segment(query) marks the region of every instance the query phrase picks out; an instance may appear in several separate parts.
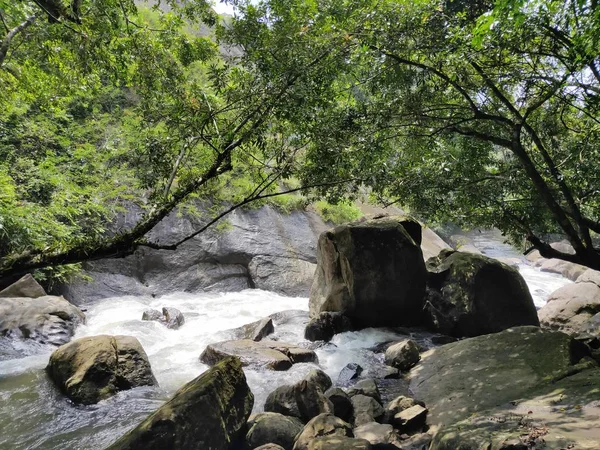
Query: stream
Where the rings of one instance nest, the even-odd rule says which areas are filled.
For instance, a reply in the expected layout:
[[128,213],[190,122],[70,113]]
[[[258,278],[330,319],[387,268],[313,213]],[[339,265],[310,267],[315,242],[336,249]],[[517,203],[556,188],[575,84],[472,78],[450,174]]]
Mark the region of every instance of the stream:
[[[154,411],[180,387],[207,369],[198,359],[207,344],[232,338],[231,329],[284,310],[308,311],[308,299],[287,297],[256,289],[232,293],[176,293],[158,298],[125,296],[105,299],[86,306],[87,324],[79,327],[74,338],[103,334],[137,336],[147,354],[160,387],[144,387],[122,392],[107,400],[91,406],[76,406],[59,393],[46,376],[44,370],[53,348],[22,342],[18,358],[7,357],[0,344],[0,449],[103,449]],[[383,365],[382,356],[367,350],[379,343],[405,338],[406,334],[391,330],[367,329],[336,335],[331,344],[316,350],[320,366],[335,381],[341,369],[351,361],[365,367],[364,375],[375,374]],[[519,259],[518,268],[527,282],[537,307],[543,306],[549,294],[570,281],[558,275],[542,272],[530,265],[511,247],[503,243],[497,232],[472,232],[466,235],[482,253],[492,257]],[[255,398],[254,412],[260,411],[269,392],[279,385],[293,383],[303,378],[315,364],[296,364],[289,371],[281,372],[246,369],[245,373]],[[160,309],[164,306],[176,307],[185,315],[186,323],[178,330],[170,330],[156,322],[140,321],[143,311],[148,308]],[[310,345],[303,338],[302,320],[292,320],[278,328],[270,338],[300,345]],[[428,333],[415,333],[413,337],[423,346],[429,346]]]

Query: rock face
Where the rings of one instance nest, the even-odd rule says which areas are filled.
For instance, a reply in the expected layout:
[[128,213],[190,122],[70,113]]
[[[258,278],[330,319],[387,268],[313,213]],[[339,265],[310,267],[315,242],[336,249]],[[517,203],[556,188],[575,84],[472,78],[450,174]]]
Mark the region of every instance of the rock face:
[[161,450],[168,449],[177,450],[192,449],[225,450],[232,448],[244,432],[245,425],[253,406],[254,398],[247,384],[240,361],[236,358],[228,358],[213,367],[179,389],[171,399],[134,429],[108,448],[112,450]]
[[128,336],[112,336],[103,335],[78,339],[60,347],[51,355],[46,371],[57,387],[76,403],[93,404],[110,397],[120,391],[146,385],[152,385],[156,384],[147,356],[136,338]]
[[292,450],[295,439],[302,429],[303,425],[299,420],[276,413],[266,412],[251,416],[247,424],[248,431],[246,435],[246,444],[249,448],[253,448],[270,443],[277,444],[286,450]]
[[593,334],[596,329],[596,334],[600,334],[591,321],[592,317],[600,311],[600,280],[596,280],[596,274],[586,272],[574,283],[562,287],[551,294],[546,304],[538,311],[540,321],[544,326],[570,334],[577,335],[584,332]]
[[44,289],[36,281],[31,274],[27,274],[11,285],[0,291],[0,297],[20,297],[37,298],[47,295]]
[[420,322],[425,290],[426,272],[420,247],[421,239],[421,228],[418,222],[408,219],[387,217],[338,227],[319,236],[317,256],[317,269],[311,292],[309,305],[311,318],[317,318],[321,312],[340,312],[347,316],[356,327],[408,325],[414,326]]
[[80,310],[62,297],[50,296],[42,296],[37,298],[17,297],[8,297],[0,298],[0,336],[29,339],[44,343],[60,345],[69,341],[73,335],[75,327],[79,324],[85,322],[85,316]]
[[385,361],[387,365],[394,367],[402,371],[408,371],[418,363],[420,359],[419,349],[417,344],[413,341],[408,339],[389,346],[385,353]]
[[[501,448],[502,443],[515,439],[518,443],[521,436],[541,430],[548,449],[573,448],[600,448],[600,430],[594,424],[600,414],[596,395],[600,387],[600,369],[593,364],[580,361],[586,350],[564,333],[544,331],[536,327],[518,327],[498,333],[467,339],[431,350],[422,355],[422,362],[411,371],[410,390],[427,405],[429,411],[427,422],[432,428],[439,429],[429,450]],[[535,428],[541,423],[546,424],[547,430]]]
[[244,366],[259,366],[274,370],[288,370],[293,364],[303,362],[317,362],[318,359],[314,351],[289,344],[275,341],[262,341],[258,342],[247,339],[242,340],[231,340],[208,345],[199,358],[202,362],[211,366],[224,359],[230,356],[234,356],[239,357]]
[[483,255],[449,251],[442,251],[438,257],[428,260],[427,267],[429,273],[427,302],[426,307],[434,327],[442,333],[458,337],[479,335],[498,332],[511,327],[523,325],[539,325],[536,309],[527,285],[517,270]]

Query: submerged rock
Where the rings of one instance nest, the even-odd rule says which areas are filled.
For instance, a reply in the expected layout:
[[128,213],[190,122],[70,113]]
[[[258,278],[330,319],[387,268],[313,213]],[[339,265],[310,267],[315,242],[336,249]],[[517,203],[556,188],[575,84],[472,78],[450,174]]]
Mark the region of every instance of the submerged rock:
[[0,298],[0,336],[24,339],[31,339],[41,343],[60,345],[69,341],[73,335],[76,326],[85,322],[85,317],[82,311],[70,303],[62,297],[50,296],[45,295],[37,298],[19,297],[10,297]]
[[490,258],[481,255],[443,250],[438,257],[427,260],[427,268],[429,272],[426,310],[435,329],[444,334],[458,337],[479,335],[498,332],[514,326],[527,325],[539,325],[536,309],[526,283],[517,270]]
[[110,397],[120,391],[142,386],[156,384],[147,356],[139,342],[136,338],[128,336],[112,336],[102,335],[97,336],[81,338],[59,347],[51,356],[46,371],[55,384],[75,403],[92,404]]
[[324,312],[339,312],[349,317],[353,325],[359,328],[382,326],[416,325],[421,322],[426,280],[426,272],[421,249],[421,226],[413,219],[387,217],[341,226],[321,234],[318,241],[317,268],[309,302],[311,319]]
[[208,345],[199,358],[204,364],[213,365],[222,360],[230,356],[234,356],[239,357],[244,366],[259,366],[274,370],[288,370],[293,364],[303,362],[317,362],[318,359],[314,351],[289,344],[283,343],[276,341],[262,341],[258,342],[247,339],[237,340],[225,341]]
[[1,291],[0,292],[0,297],[21,297],[36,298],[46,296],[47,294],[40,284],[35,280],[31,274],[27,274]]
[[418,363],[420,359],[420,354],[418,345],[413,341],[408,339],[392,344],[394,345],[389,346],[385,352],[385,363],[402,371],[408,371]]
[[254,397],[247,384],[241,363],[238,358],[227,358],[178,390],[172,398],[135,428],[106,450],[164,450],[211,449],[225,450],[233,448],[242,436],[254,402]]
[[253,415],[249,419],[247,425],[248,431],[246,435],[246,444],[249,448],[253,448],[268,444],[276,444],[287,450],[292,450],[296,436],[300,433],[303,428],[303,424],[297,419],[292,417],[288,417],[281,414],[269,412],[264,412]]
[[170,329],[179,329],[185,322],[184,316],[178,309],[171,307],[162,307],[162,313],[157,310],[153,309],[148,309],[144,311],[142,316],[142,320],[147,321],[157,321],[161,323]]

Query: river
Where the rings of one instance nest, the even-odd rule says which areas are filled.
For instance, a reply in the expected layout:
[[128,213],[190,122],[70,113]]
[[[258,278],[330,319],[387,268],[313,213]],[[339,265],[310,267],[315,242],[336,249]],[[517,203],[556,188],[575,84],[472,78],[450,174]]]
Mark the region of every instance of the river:
[[[149,358],[160,387],[145,387],[122,392],[107,400],[91,406],[75,406],[53,387],[44,372],[52,348],[24,343],[19,350],[27,356],[0,361],[0,449],[102,449],[155,410],[181,386],[208,368],[197,359],[207,344],[232,337],[228,330],[284,310],[308,310],[308,299],[286,297],[260,290],[246,290],[234,293],[204,293],[196,294],[176,293],[158,298],[146,297],[120,297],[105,299],[86,306],[87,323],[77,329],[75,338],[100,334],[131,335],[139,339]],[[389,330],[369,329],[337,335],[331,344],[316,350],[321,368],[335,380],[341,369],[349,362],[359,363],[371,374],[382,366],[381,358],[366,349],[379,343],[401,338],[406,336]],[[467,234],[476,247],[491,257],[521,258],[518,266],[532,293],[536,306],[542,306],[550,293],[571,281],[557,275],[541,272],[526,263],[515,250],[502,242],[497,234],[489,232]],[[255,412],[261,409],[267,394],[279,385],[298,381],[315,365],[311,364],[296,364],[288,372],[245,370],[248,382],[255,396]],[[149,307],[159,309],[164,306],[171,306],[180,309],[186,318],[186,324],[178,330],[170,330],[158,323],[141,321],[142,312]],[[287,342],[307,345],[303,338],[303,327],[293,321],[276,329],[275,338]],[[414,334],[427,347],[427,334]]]

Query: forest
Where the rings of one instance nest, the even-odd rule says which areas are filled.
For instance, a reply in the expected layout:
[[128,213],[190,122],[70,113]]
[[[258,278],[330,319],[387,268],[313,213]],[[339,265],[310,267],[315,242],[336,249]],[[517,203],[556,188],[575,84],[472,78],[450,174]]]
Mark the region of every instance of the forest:
[[[0,1],[0,277],[10,281],[33,270],[39,280],[62,280],[77,272],[82,261],[131,255],[139,247],[173,250],[238,208],[270,202],[287,211],[317,200],[342,207],[365,192],[374,203],[401,206],[427,225],[452,223],[462,227],[496,227],[525,253],[537,248],[541,255],[600,269],[600,172],[597,166],[600,156],[600,12],[595,1],[518,0],[324,0],[233,0],[234,16],[219,16],[207,1],[61,0]],[[172,211],[195,211],[199,202],[208,203],[206,224],[177,243],[165,245],[147,239],[147,234]],[[114,229],[115,218],[134,204],[145,211],[140,220],[130,228]],[[567,254],[548,245],[557,236],[567,239],[575,251]]]

